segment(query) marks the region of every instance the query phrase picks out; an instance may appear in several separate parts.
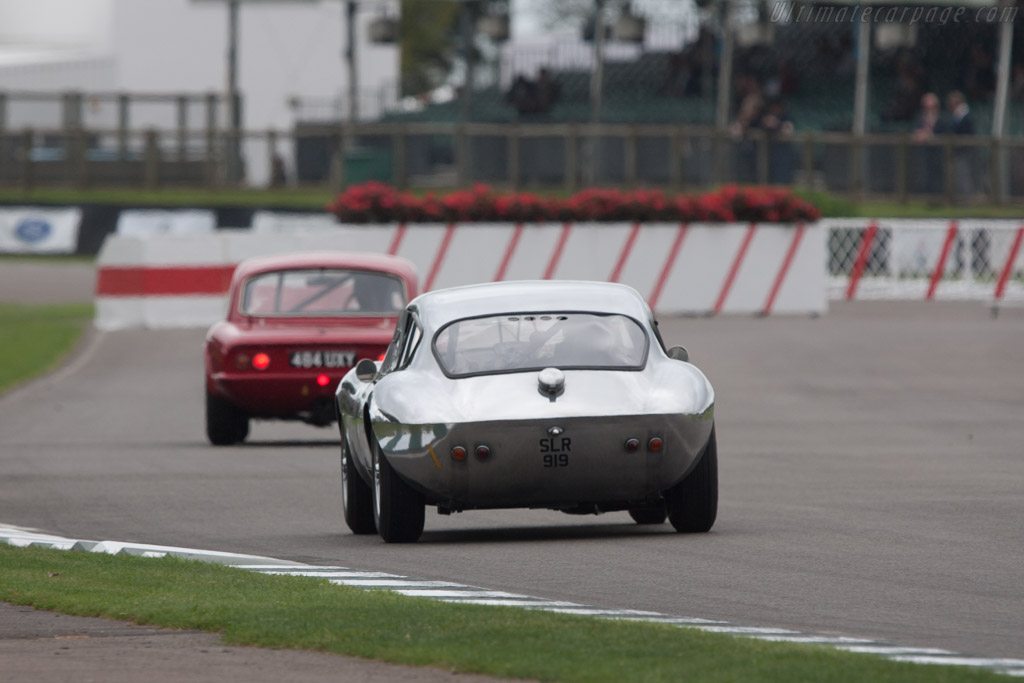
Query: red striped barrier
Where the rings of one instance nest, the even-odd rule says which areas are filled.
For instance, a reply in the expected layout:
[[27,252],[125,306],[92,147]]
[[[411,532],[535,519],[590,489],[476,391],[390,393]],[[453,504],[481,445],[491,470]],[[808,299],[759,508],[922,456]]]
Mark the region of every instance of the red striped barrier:
[[628,260],[640,230],[640,223],[636,221],[631,229],[628,237],[616,263],[615,267],[608,279],[609,282],[619,283],[625,265]]
[[847,300],[852,300],[856,293],[859,281],[863,274],[870,253],[871,247],[877,232],[877,224],[872,220],[862,237],[859,252],[853,269],[850,276],[849,284],[846,295]]
[[563,224],[560,235],[553,254],[544,273],[543,280],[552,280],[556,272],[571,231],[572,224],[568,222]]
[[671,248],[664,264],[660,272],[654,288],[648,300],[652,309],[657,310],[657,305],[668,278],[674,266],[677,257],[687,232],[687,223],[682,223],[679,227]]
[[97,294],[97,326],[108,328],[139,326],[156,327],[206,325],[221,315],[233,267],[247,257],[312,250],[384,252],[408,258],[425,277],[422,290],[509,279],[578,279],[619,281],[649,295],[649,303],[658,313],[821,313],[827,308],[822,231],[812,226],[678,224],[625,224],[593,226],[535,224],[453,225],[338,226],[330,230],[265,233],[230,231],[190,238],[158,236],[145,239],[111,236],[100,255]]
[[773,306],[780,290],[785,281],[805,231],[805,225],[799,224],[796,229],[782,264],[774,281],[762,311],[762,315],[769,315],[772,311]]
[[399,249],[401,246],[407,227],[406,223],[402,222],[398,226],[387,250],[387,254],[393,256],[397,254]]
[[504,280],[510,262],[515,252],[522,235],[523,229],[523,225],[521,222],[516,224],[513,234],[509,241],[502,260],[498,270],[493,278],[496,283]]
[[957,222],[953,220],[948,228],[941,252],[932,275],[926,295],[926,300],[933,300],[934,298],[936,289],[945,271],[947,261],[957,233]]
[[446,229],[439,249],[438,250],[424,285],[423,290],[425,292],[432,291],[434,283],[443,263],[448,251],[455,232],[455,224],[451,222]]
[[133,267],[110,267],[100,268],[97,274],[96,290],[97,296],[169,296],[220,295],[227,291],[234,271],[235,265],[217,266]]
[[1007,283],[1012,272],[1020,251],[1022,242],[1024,239],[1024,224],[1017,230],[1005,264],[1001,270],[994,294],[994,299],[998,302],[1004,297]]
[[749,248],[757,227],[755,223],[751,223],[748,228],[738,251],[727,275],[713,308],[713,314],[719,314],[721,312]]

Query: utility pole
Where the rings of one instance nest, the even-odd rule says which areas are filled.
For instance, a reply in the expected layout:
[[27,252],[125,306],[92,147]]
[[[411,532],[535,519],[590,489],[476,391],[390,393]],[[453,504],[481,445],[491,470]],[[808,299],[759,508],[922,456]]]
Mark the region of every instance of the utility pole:
[[228,0],[228,79],[227,90],[229,125],[229,133],[226,152],[227,162],[227,182],[233,184],[239,182],[241,178],[241,137],[242,119],[238,86],[238,48],[239,0]]
[[[596,125],[602,121],[603,94],[603,82],[605,27],[603,18],[604,0],[594,0],[593,66],[591,71],[590,90],[591,123]],[[590,187],[596,183],[600,156],[600,139],[592,129],[585,142],[586,162],[584,166],[584,183]],[[577,179],[571,178],[569,184],[574,186]],[[569,143],[575,144],[574,136]]]
[[346,5],[345,21],[346,39],[346,46],[344,55],[347,67],[348,85],[348,123],[353,126],[358,120],[359,111],[358,98],[358,68],[356,38],[356,24],[358,4],[355,0],[347,0]]
[[462,48],[462,54],[466,70],[464,82],[460,95],[460,123],[468,123],[471,117],[472,93],[474,85],[475,49],[474,41],[476,12],[474,0],[462,0],[460,14],[460,28]]

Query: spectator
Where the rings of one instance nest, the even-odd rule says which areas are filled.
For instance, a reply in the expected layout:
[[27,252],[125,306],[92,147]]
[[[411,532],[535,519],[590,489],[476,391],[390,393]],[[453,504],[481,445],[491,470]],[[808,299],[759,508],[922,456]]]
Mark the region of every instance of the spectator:
[[751,74],[739,74],[736,79],[736,102],[735,106],[736,112],[735,119],[731,129],[734,136],[742,136],[748,129],[759,121],[763,112],[764,102],[760,85]]
[[774,98],[768,102],[757,124],[757,126],[773,137],[789,137],[794,131],[794,125],[783,100],[779,98]]
[[[976,152],[974,146],[962,145],[957,145],[954,150],[953,169],[953,177],[957,196],[961,198],[971,197],[978,185],[976,181]],[[975,131],[973,119],[970,110],[963,93],[959,91],[952,91],[947,96],[946,103],[951,117],[937,132],[959,135],[973,135]]]
[[272,158],[270,184],[272,188],[283,188],[287,183],[287,178],[286,167],[284,159],[279,153],[275,152]]
[[757,172],[760,167],[758,163],[759,146],[755,140],[745,138],[749,129],[759,127],[764,107],[764,100],[761,87],[755,77],[748,73],[742,73],[737,76],[736,83],[735,117],[730,130],[736,141],[734,147],[737,181],[744,183],[758,182]]
[[558,101],[560,94],[560,86],[551,76],[550,71],[546,68],[541,68],[538,73],[538,78],[536,84],[537,110],[542,113],[548,113]]
[[775,98],[768,102],[763,113],[758,122],[758,127],[766,132],[769,138],[769,183],[774,184],[789,184],[793,183],[797,162],[796,151],[790,139],[794,131],[794,125],[783,100]]
[[931,138],[938,132],[937,128],[941,128],[940,115],[940,106],[939,99],[934,93],[928,92],[921,97],[920,104],[920,110],[917,117],[913,134],[913,139],[919,142],[927,140]]
[[506,102],[515,107],[519,114],[531,114],[538,111],[538,91],[537,84],[531,81],[521,74],[518,74],[515,78],[509,90],[506,95]]
[[943,127],[942,132],[947,132],[960,135],[973,135],[975,131],[973,120],[964,93],[955,90],[950,92],[947,96],[946,104],[950,114],[950,119],[948,125]]
[[[910,192],[938,195],[943,192],[943,151],[937,146],[929,145],[916,147],[910,150],[910,168],[914,170],[909,176]],[[943,125],[940,118],[940,100],[934,93],[928,92],[921,97],[920,108],[912,135],[914,141],[921,143],[931,140],[935,134],[940,133]]]

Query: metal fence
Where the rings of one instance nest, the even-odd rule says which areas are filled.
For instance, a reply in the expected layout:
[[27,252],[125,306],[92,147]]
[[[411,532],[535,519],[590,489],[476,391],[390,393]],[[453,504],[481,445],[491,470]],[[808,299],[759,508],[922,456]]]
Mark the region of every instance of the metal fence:
[[[145,130],[71,128],[0,130],[0,187],[62,186],[85,187],[113,186],[157,188],[175,186],[206,188],[278,186],[338,188],[374,178],[403,188],[450,187],[483,181],[502,187],[571,191],[591,185],[662,187],[678,191],[697,190],[725,183],[791,185],[859,199],[924,200],[934,203],[1016,203],[1024,201],[1024,138],[997,139],[986,136],[941,136],[919,143],[907,134],[796,133],[781,138],[756,131],[739,138],[710,126],[668,125],[552,124],[548,125],[381,123],[352,126],[303,126],[291,131],[246,131],[237,136],[218,128]],[[238,174],[229,168],[236,143],[240,160]]]

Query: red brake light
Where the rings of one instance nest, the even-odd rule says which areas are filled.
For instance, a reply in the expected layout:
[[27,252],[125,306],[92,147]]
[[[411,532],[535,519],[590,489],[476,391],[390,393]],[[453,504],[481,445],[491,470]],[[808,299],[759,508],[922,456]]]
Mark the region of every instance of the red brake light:
[[252,366],[258,370],[266,370],[270,363],[270,358],[268,354],[261,352],[254,355],[252,359]]
[[324,387],[328,385],[331,379],[325,374],[321,374],[317,376],[316,381],[319,386]]
[[466,459],[467,452],[465,448],[461,446],[456,446],[451,449],[451,455],[454,460],[460,461]]
[[648,449],[652,452],[660,452],[663,446],[662,438],[654,437],[649,440],[648,445]]
[[491,452],[489,446],[482,444],[476,447],[475,452],[476,457],[480,460],[484,460],[490,457]]
[[386,355],[386,351],[382,353],[381,353],[377,360],[379,362],[383,362],[385,359]]
[[626,451],[632,453],[637,451],[640,447],[640,443],[638,439],[634,438],[631,438],[626,441],[624,445]]

